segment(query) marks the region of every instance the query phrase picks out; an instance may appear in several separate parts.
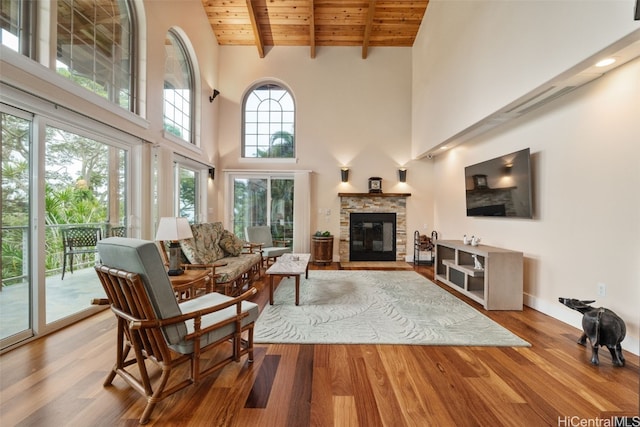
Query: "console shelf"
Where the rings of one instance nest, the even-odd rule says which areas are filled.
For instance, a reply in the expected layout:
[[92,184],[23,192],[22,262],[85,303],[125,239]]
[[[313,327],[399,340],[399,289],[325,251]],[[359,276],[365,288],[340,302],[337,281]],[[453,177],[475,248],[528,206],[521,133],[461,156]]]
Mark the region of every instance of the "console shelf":
[[[523,304],[523,253],[485,245],[472,246],[456,240],[436,240],[435,278],[483,305],[486,310],[522,310]],[[474,254],[483,268],[475,269]]]

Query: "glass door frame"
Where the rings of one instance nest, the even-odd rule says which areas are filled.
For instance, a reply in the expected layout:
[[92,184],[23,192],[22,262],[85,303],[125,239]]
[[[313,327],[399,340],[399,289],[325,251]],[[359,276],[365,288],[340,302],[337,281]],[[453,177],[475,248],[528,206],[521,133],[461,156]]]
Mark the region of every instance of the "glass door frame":
[[[229,170],[224,171],[225,181],[225,200],[231,202],[225,204],[224,217],[223,223],[226,229],[230,230],[234,230],[234,183],[236,179],[266,179],[268,183],[267,192],[268,202],[271,201],[271,180],[282,179],[292,180],[294,184],[294,198],[299,197],[301,193],[306,192],[306,198],[308,195],[309,189],[298,181],[297,175],[301,173],[307,174],[307,171],[258,171]],[[305,209],[299,209],[299,204],[294,201],[293,206],[293,222],[294,226],[293,237],[293,251],[307,252],[309,249],[309,239],[305,240],[298,235],[309,229],[310,218]],[[269,202],[267,215],[268,221],[267,225],[271,225],[271,206]],[[244,235],[238,237],[245,239]]]
[[85,310],[50,323],[46,323],[46,271],[45,262],[46,257],[45,240],[45,154],[46,126],[52,126],[90,138],[107,145],[122,149],[126,152],[126,193],[127,201],[124,215],[127,219],[129,237],[139,237],[142,231],[139,219],[143,210],[142,187],[144,165],[141,158],[144,152],[144,140],[87,117],[46,102],[39,98],[26,92],[1,84],[0,100],[7,114],[16,109],[22,112],[21,117],[29,117],[31,121],[30,208],[29,237],[31,266],[29,270],[31,303],[30,308],[30,331],[26,334],[17,334],[5,339],[0,339],[0,354],[20,344],[67,326],[106,308],[106,307],[90,306]]
[[34,158],[34,151],[35,147],[34,140],[34,115],[6,104],[0,104],[0,114],[10,115],[29,122],[29,142],[28,165],[29,163],[28,203],[29,219],[26,224],[26,228],[27,238],[23,240],[27,242],[27,247],[23,251],[26,260],[22,261],[28,265],[23,270],[27,272],[26,284],[27,288],[27,328],[19,331],[12,335],[5,337],[0,337],[1,349],[35,336],[34,297],[34,266],[35,264],[33,255],[34,241],[34,189],[37,185],[37,180],[34,175],[33,171],[35,167]]

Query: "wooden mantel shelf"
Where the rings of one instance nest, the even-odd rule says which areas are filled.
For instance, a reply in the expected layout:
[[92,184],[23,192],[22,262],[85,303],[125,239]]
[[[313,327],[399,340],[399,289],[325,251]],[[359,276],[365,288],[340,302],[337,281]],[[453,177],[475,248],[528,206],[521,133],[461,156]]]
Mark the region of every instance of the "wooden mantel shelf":
[[339,198],[340,197],[407,197],[411,196],[411,193],[338,193]]

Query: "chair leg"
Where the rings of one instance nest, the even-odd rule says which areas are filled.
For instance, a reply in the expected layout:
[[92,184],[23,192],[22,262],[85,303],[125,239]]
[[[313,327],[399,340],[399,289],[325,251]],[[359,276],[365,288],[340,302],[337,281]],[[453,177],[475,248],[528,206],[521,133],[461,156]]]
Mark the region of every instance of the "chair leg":
[[150,419],[151,414],[156,404],[156,403],[160,401],[171,372],[171,368],[164,366],[162,372],[161,377],[155,391],[152,395],[147,395],[147,404],[138,422],[143,425],[148,423]]
[[66,266],[68,254],[64,254],[63,257],[63,270],[61,280],[65,279],[64,278],[65,273],[66,269]]
[[254,340],[254,329],[252,325],[248,330],[248,344],[249,348],[248,357],[248,362],[253,364],[254,358],[253,344]]

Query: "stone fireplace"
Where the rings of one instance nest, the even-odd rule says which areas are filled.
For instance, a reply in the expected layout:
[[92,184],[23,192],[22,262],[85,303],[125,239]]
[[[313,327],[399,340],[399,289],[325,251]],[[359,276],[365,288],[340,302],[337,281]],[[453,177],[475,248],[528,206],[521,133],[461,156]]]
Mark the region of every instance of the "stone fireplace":
[[[370,260],[371,261],[405,261],[407,246],[406,215],[406,200],[410,193],[338,193],[341,200],[340,207],[340,227],[339,256],[341,262]],[[359,227],[352,245],[352,217],[357,218],[361,215],[352,216],[352,214],[371,214],[369,220]],[[353,247],[366,246],[374,253],[370,256],[359,254],[351,259],[352,249]],[[395,237],[388,237],[392,225],[382,225],[385,223],[389,224],[391,216],[394,216],[395,227]],[[389,248],[395,246],[391,257]]]

